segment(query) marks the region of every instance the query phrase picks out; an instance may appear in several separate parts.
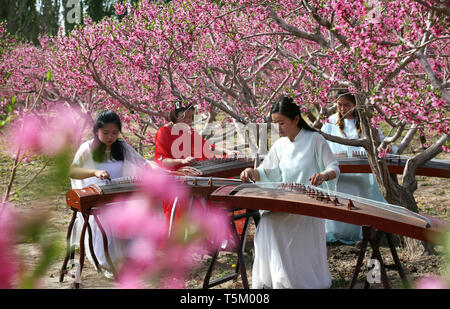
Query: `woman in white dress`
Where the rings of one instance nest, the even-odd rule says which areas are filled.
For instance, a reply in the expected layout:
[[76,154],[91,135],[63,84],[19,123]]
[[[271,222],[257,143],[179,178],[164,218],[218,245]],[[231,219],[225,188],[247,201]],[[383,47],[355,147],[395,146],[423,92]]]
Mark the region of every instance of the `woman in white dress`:
[[[271,212],[265,212],[262,216],[255,234],[255,256],[252,277],[252,288],[329,288],[331,284],[331,278],[328,266],[325,232],[325,220],[318,218],[294,214]],[[247,168],[241,174],[241,180],[245,182],[251,181],[272,182],[291,182],[309,184],[316,186],[323,186],[330,180],[335,179],[340,173],[338,165],[325,139],[317,132],[310,128],[301,116],[299,107],[288,97],[281,97],[274,105],[271,112],[272,121],[278,126],[281,137],[273,145],[261,165],[257,169]]]
[[[88,186],[92,184],[106,184],[108,180],[124,177],[128,177],[136,175],[138,170],[146,166],[155,167],[155,165],[141,156],[129,145],[118,137],[121,132],[122,126],[120,118],[117,114],[111,111],[103,111],[98,115],[93,130],[93,139],[85,142],[81,145],[75,155],[69,175],[71,179],[71,184],[73,189],[80,189]],[[93,245],[95,254],[100,266],[108,269],[110,265],[108,263],[104,253],[102,234],[97,224],[91,215],[89,222],[93,233]],[[125,250],[122,243],[114,240],[114,233],[102,222],[101,213],[98,217],[108,237],[108,251],[113,263],[123,257]],[[70,242],[72,247],[79,244],[81,228],[84,222],[82,214],[78,212]],[[89,248],[86,237],[85,246],[88,259],[94,264]],[[110,276],[111,273],[105,272],[105,275]]]
[[[346,91],[340,93],[337,102],[337,112],[328,119],[329,121],[322,127],[322,131],[328,134],[346,138],[355,139],[360,138],[361,134],[359,115],[355,110],[356,102],[354,95]],[[379,201],[386,202],[384,199],[372,174],[354,173],[348,174],[341,174],[337,183],[337,191],[361,197]],[[326,232],[327,242],[335,242],[339,241],[346,244],[352,244],[362,239],[362,228],[359,226],[331,220],[326,220]],[[364,147],[348,146],[328,141],[328,142],[333,153],[344,154],[349,157],[353,157],[353,153],[364,153]],[[384,139],[383,133],[379,130],[380,140]],[[393,152],[390,144],[387,148],[387,152]]]

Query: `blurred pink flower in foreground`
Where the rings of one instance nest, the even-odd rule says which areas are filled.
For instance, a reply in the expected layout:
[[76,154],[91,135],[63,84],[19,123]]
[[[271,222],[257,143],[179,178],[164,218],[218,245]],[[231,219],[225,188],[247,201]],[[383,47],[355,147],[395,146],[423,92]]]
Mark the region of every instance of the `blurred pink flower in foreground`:
[[14,247],[13,249],[14,241],[14,229],[13,222],[16,222],[15,218],[15,214],[13,213],[9,204],[4,204],[0,203],[0,289],[10,289],[14,287],[14,282],[17,278],[18,274],[18,270],[17,259],[14,253]]
[[151,198],[161,200],[170,200],[176,197],[180,199],[184,199],[188,196],[188,192],[187,187],[180,183],[174,180],[165,170],[157,169],[152,169],[148,168],[142,170],[138,172],[138,178],[142,179],[139,184],[143,192]]
[[448,284],[441,278],[437,276],[433,275],[431,275],[423,278],[422,278],[416,282],[415,287],[417,289],[446,289],[450,288]]
[[79,144],[83,133],[91,121],[80,110],[68,107],[59,106],[42,115],[26,115],[16,120],[9,133],[11,144],[11,150],[15,152],[20,148],[23,152],[42,153],[48,155],[56,155],[67,149],[68,146]]
[[152,170],[148,170],[141,174],[140,190],[115,206],[105,208],[103,215],[104,220],[114,232],[115,237],[128,240],[127,258],[119,268],[117,283],[119,287],[129,289],[144,288],[146,283],[152,282],[164,288],[180,288],[184,287],[186,273],[197,264],[198,258],[209,251],[218,248],[228,236],[228,218],[226,212],[196,201],[190,205],[190,209],[175,226],[169,238],[168,233],[168,228],[165,217],[162,211],[161,199],[172,199],[178,196],[184,198],[188,197],[187,187],[176,180],[165,172]]
[[39,132],[41,132],[42,128],[41,122],[38,117],[32,116],[25,116],[18,120],[14,125],[10,133],[11,141],[13,145],[13,151],[17,151],[17,148],[21,147],[20,148],[25,151],[35,152],[39,151],[41,144],[39,136]]

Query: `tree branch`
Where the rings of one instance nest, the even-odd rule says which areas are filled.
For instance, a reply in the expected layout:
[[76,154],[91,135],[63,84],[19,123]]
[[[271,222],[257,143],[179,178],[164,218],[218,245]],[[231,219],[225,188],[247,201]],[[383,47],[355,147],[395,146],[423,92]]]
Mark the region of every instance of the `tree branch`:
[[442,94],[447,103],[450,103],[450,94],[444,87],[442,82],[438,79],[430,65],[424,54],[422,50],[420,50],[415,53],[422,67],[430,79],[432,87],[437,90],[439,90]]
[[321,134],[326,139],[330,141],[335,142],[341,144],[352,146],[358,146],[363,147],[365,148],[370,146],[370,144],[369,139],[365,138],[353,139],[345,138],[333,135],[328,134],[318,130],[316,131]]
[[450,17],[450,8],[448,0],[441,1],[437,1],[435,2],[440,2],[435,4],[437,5],[429,5],[426,1],[420,0],[413,0],[416,2],[426,7],[426,8],[441,14],[443,14]]
[[412,158],[407,161],[405,167],[403,174],[403,187],[413,192],[417,187],[417,182],[415,178],[417,168],[433,158],[442,151],[442,147],[447,141],[450,137],[450,134],[444,134],[431,146],[424,151],[418,154]]
[[163,112],[158,112],[147,109],[146,109],[139,107],[139,103],[134,104],[130,102],[125,98],[115,92],[104,84],[95,68],[95,67],[91,62],[91,68],[92,76],[94,80],[98,84],[100,88],[110,95],[112,97],[117,100],[130,110],[135,110],[135,111],[144,113],[148,115],[160,117],[164,118],[166,120],[170,119],[169,118],[167,114]]
[[276,14],[272,8],[269,8],[269,14],[271,18],[275,20],[275,21],[281,28],[295,36],[299,38],[305,39],[310,41],[315,42],[324,48],[330,48],[330,44],[329,43],[322,35],[309,33],[302,31],[296,27],[293,26],[288,24]]

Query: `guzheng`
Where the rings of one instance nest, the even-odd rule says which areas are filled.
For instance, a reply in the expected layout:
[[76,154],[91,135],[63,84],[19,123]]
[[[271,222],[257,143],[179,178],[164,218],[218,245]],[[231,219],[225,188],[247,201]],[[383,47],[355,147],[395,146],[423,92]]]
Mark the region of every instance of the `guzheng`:
[[[108,203],[113,201],[119,197],[125,196],[133,193],[139,190],[139,179],[136,177],[129,177],[114,179],[107,183],[100,185],[94,184],[82,189],[72,189],[66,192],[66,200],[67,206],[75,210],[85,213],[94,206]],[[220,187],[226,185],[239,184],[242,182],[237,179],[229,179],[214,177],[173,176],[169,175],[168,177],[172,177],[176,180],[189,186],[191,193],[195,196],[207,197],[215,190]]]
[[[222,177],[226,178],[239,176],[242,170],[249,167],[254,167],[254,159],[248,158],[218,158],[196,162],[192,167],[200,171],[202,176],[207,176]],[[354,151],[350,157],[347,152],[339,153],[335,153],[335,157],[338,162],[341,173],[372,173],[372,171],[365,152]],[[450,161],[446,160],[432,159],[417,168],[416,175],[420,176],[435,177],[450,178]],[[409,156],[391,155],[388,154],[385,159],[389,170],[391,174],[402,174],[404,170],[407,160],[411,159]],[[265,158],[261,155],[260,159],[261,161]]]
[[[335,157],[339,164],[340,172],[343,173],[372,173],[372,171],[365,152],[354,151],[351,157],[348,156],[347,152],[335,153]],[[432,159],[417,168],[416,175],[420,176],[437,177],[450,178],[450,161],[446,160]],[[389,170],[391,174],[402,174],[407,161],[411,157],[389,154],[385,159]]]
[[250,158],[214,158],[214,159],[199,161],[191,166],[200,171],[202,176],[208,176],[221,177],[225,178],[239,176],[242,171],[246,168],[250,167],[254,167],[254,160]]
[[256,209],[304,215],[344,222],[361,226],[368,226],[385,232],[397,234],[429,242],[436,242],[436,236],[450,228],[448,223],[435,218],[421,215],[408,210],[402,207],[361,198],[337,192],[324,190],[300,184],[279,184],[276,188],[271,184],[245,184],[226,186],[219,188],[211,194],[210,199],[214,202],[220,202],[225,203],[228,209]]

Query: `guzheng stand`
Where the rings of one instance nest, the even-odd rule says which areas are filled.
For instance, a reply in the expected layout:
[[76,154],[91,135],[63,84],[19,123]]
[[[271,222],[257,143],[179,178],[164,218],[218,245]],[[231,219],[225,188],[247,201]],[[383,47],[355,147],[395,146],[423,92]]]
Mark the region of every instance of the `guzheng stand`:
[[[355,269],[354,273],[348,288],[353,289],[356,283],[358,275],[361,269],[367,248],[368,243],[372,249],[372,254],[371,259],[375,259],[379,261],[380,265],[380,277],[382,285],[386,289],[390,289],[389,284],[385,266],[382,257],[381,253],[379,249],[379,244],[383,236],[386,236],[395,265],[396,268],[405,286],[409,288],[410,284],[406,276],[402,267],[396,251],[392,236],[392,234],[381,231],[374,231],[371,227],[367,226],[362,226],[363,237],[362,242]],[[370,283],[366,279],[364,287],[365,289],[370,288]]]
[[[245,213],[236,213],[240,210],[233,210],[230,216],[230,230],[237,244],[236,251],[238,259],[236,265],[235,273],[210,281],[214,266],[220,250],[214,252],[206,274],[204,279],[203,288],[206,289],[210,288],[228,281],[236,279],[240,273],[244,289],[249,289],[249,285],[245,266],[244,255],[246,240],[248,232],[252,219],[256,225],[258,224],[260,217],[258,210],[245,209]],[[245,222],[243,228],[240,238],[234,222],[245,218]]]
[[[92,230],[89,223],[90,216],[92,215],[97,223],[102,235],[103,244],[105,256],[110,268],[106,270],[110,270],[114,275],[116,272],[108,251],[107,246],[108,242],[106,234],[98,218],[96,208],[92,208],[85,212],[81,212],[83,217],[84,221],[80,236],[80,254],[78,267],[74,282],[74,288],[78,290],[81,280],[81,273],[84,265],[85,257],[85,243],[86,229],[89,235],[88,239],[88,243],[91,254],[96,269],[99,273],[101,271],[101,267],[99,264],[94,251],[92,240]],[[66,255],[61,269],[59,282],[63,282],[64,278],[64,275],[68,274],[67,267],[69,259],[73,259],[75,254],[75,250],[70,244],[70,240],[78,210],[73,208],[72,207],[73,213],[68,229],[66,237],[67,247]]]
[[[64,281],[64,276],[68,274],[67,267],[69,259],[74,260],[75,250],[70,245],[70,240],[74,224],[78,213],[81,213],[84,221],[80,237],[80,262],[76,273],[73,277],[75,278],[74,287],[78,289],[81,279],[81,272],[84,265],[85,255],[85,239],[87,230],[89,235],[88,239],[88,243],[94,265],[99,273],[102,269],[106,269],[116,275],[116,271],[108,251],[108,240],[104,229],[98,217],[102,205],[113,202],[117,198],[131,193],[136,191],[136,183],[140,180],[136,178],[125,178],[121,179],[115,179],[113,183],[102,185],[91,185],[85,188],[69,190],[66,194],[66,201],[68,206],[73,212],[72,218],[69,225],[67,233],[67,249],[60,275],[60,282]],[[224,185],[231,185],[241,181],[234,179],[225,179],[214,177],[195,177],[185,176],[178,180],[188,185],[193,196],[205,197],[218,188]],[[108,267],[100,266],[93,250],[92,237],[92,232],[89,220],[92,215],[102,235],[103,247],[106,260]],[[177,206],[177,199],[175,199],[172,211],[170,223],[169,236],[173,225],[174,217],[174,212]],[[233,162],[225,161],[228,167]],[[192,180],[192,184],[187,182]],[[249,164],[246,160],[244,163]]]

